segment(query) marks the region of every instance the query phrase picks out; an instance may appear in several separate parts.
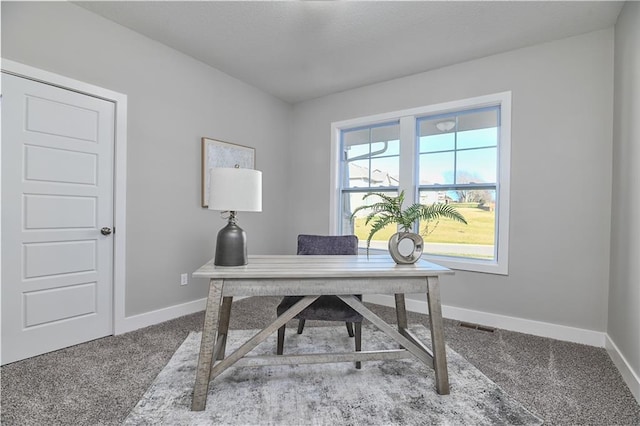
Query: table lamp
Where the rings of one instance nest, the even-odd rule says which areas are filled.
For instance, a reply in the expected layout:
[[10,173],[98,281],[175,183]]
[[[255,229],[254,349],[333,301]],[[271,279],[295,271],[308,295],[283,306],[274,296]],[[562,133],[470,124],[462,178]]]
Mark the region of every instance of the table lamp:
[[236,223],[236,215],[237,211],[258,212],[262,211],[262,172],[253,169],[233,168],[211,168],[209,174],[210,180],[208,209],[217,211],[228,212],[228,224],[220,230],[217,236],[214,264],[220,266],[239,266],[248,264],[246,234]]

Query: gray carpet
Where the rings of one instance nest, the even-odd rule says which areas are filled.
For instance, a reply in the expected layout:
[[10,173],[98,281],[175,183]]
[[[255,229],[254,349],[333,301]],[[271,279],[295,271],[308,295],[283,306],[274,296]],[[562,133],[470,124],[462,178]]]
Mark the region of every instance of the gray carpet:
[[[202,330],[203,313],[198,313],[122,335],[108,337],[1,367],[1,425],[119,425],[138,402],[190,332]],[[457,321],[445,320],[445,336],[447,344],[513,397],[544,420],[545,425],[640,425],[640,408],[604,349],[500,330],[490,333],[460,327]],[[231,317],[230,329],[258,329],[273,319],[279,298],[250,298],[234,302]],[[394,309],[368,304],[366,305],[388,322],[394,323]],[[409,312],[409,324],[426,324],[426,316]],[[308,322],[307,326],[327,324]],[[287,333],[295,333],[293,326]]]
[[[453,350],[448,349],[447,354],[451,391],[450,395],[443,396],[435,393],[434,371],[415,359],[365,362],[361,370],[356,370],[353,363],[231,368],[211,382],[206,411],[192,412],[190,406],[201,333],[191,333],[125,421],[126,426],[157,425],[333,425],[337,424],[364,425],[539,425],[543,422],[527,410]],[[289,352],[303,354],[325,352],[345,352],[353,350],[353,339],[349,338],[344,327],[314,327],[299,335],[291,332],[284,343]],[[397,344],[383,333],[371,326],[363,326],[363,350],[385,350],[397,348]],[[231,330],[227,349],[229,353],[256,334],[258,330]],[[252,350],[251,355],[273,355],[275,351],[275,335]],[[429,330],[419,325],[411,329],[422,341],[429,342]]]

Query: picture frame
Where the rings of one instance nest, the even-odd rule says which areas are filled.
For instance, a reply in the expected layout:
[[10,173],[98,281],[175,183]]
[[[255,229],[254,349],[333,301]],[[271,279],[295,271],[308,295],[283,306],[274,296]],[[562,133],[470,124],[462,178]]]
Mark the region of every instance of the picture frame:
[[209,186],[209,169],[218,167],[229,168],[235,167],[253,169],[255,168],[255,148],[245,146],[222,141],[206,137],[202,137],[201,141],[202,159],[202,164],[201,203],[203,208],[208,208]]

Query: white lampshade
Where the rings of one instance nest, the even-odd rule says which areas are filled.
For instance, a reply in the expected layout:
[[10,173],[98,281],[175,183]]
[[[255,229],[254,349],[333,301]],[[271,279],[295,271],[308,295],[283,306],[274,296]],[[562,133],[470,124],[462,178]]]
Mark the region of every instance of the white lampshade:
[[226,211],[239,211],[258,212],[262,211],[262,172],[257,170],[240,168],[211,168],[209,174],[209,183],[210,185],[208,205],[209,210]]

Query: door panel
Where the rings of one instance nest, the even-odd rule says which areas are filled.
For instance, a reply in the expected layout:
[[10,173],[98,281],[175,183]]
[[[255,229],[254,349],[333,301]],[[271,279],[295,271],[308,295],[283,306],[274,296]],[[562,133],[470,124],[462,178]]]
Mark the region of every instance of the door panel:
[[114,103],[16,76],[2,73],[2,364],[7,363],[112,334],[113,325],[113,235],[105,236],[99,232],[102,227],[113,227],[113,168],[115,113]]
[[97,201],[95,197],[79,197],[43,195],[28,195],[24,195],[24,216],[26,229],[48,229],[58,228],[62,229],[85,228],[95,228],[97,215]]
[[99,115],[97,111],[79,106],[70,105],[54,99],[45,99],[34,96],[26,96],[26,128],[28,131],[79,139],[94,143],[98,142],[98,131]]
[[58,288],[53,288],[37,291],[24,293],[23,301],[25,312],[25,327],[30,327],[43,324],[47,324],[83,315],[89,315],[96,314],[96,282]]
[[96,272],[96,240],[89,240],[87,241],[75,241],[32,243],[27,243],[23,244],[24,252],[23,258],[25,279],[39,277],[82,272]]
[[25,145],[25,179],[31,181],[41,181],[57,183],[70,183],[90,185],[97,185],[97,156],[92,153],[86,153],[64,149],[36,146]]

